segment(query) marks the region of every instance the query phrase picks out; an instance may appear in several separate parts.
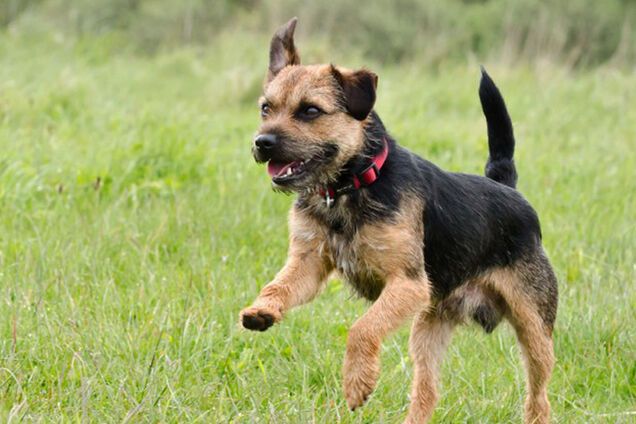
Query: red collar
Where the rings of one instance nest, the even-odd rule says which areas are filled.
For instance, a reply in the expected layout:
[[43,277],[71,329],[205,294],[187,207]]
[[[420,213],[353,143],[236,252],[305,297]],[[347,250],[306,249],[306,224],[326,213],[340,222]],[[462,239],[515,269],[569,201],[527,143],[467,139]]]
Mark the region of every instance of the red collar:
[[328,207],[331,207],[334,203],[337,196],[343,194],[356,190],[363,186],[368,186],[375,182],[380,177],[380,171],[384,164],[388,156],[389,150],[389,146],[386,138],[383,138],[383,149],[376,155],[372,159],[370,164],[362,171],[353,175],[350,182],[335,186],[318,187],[319,194],[324,198]]

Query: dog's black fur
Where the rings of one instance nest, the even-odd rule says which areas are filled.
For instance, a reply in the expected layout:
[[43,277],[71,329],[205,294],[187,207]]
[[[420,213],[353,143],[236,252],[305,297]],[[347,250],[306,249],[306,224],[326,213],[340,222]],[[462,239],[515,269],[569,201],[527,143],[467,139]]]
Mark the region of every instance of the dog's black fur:
[[[355,191],[341,199],[353,219],[345,222],[336,214],[331,214],[327,208],[312,209],[306,196],[300,195],[297,205],[300,209],[309,209],[313,216],[336,232],[352,235],[363,224],[380,219],[388,219],[399,210],[399,203],[402,191],[412,191],[425,200],[423,246],[426,272],[432,284],[436,300],[442,300],[455,288],[488,269],[507,266],[541,248],[541,235],[539,219],[531,206],[515,188],[517,175],[513,159],[515,141],[511,121],[501,94],[483,68],[479,92],[483,110],[487,121],[490,157],[486,166],[486,177],[445,171],[403,148],[389,135],[377,114],[372,112],[371,124],[366,128],[366,149],[364,154],[352,160],[341,175],[343,181],[349,181],[352,174],[368,164],[368,158],[382,149],[382,138],[389,142],[389,155],[377,181],[363,191]],[[483,304],[473,318],[489,332],[495,324],[491,316],[496,313]],[[364,291],[359,293],[373,301],[379,295],[379,291]],[[375,207],[367,207],[371,201]]]

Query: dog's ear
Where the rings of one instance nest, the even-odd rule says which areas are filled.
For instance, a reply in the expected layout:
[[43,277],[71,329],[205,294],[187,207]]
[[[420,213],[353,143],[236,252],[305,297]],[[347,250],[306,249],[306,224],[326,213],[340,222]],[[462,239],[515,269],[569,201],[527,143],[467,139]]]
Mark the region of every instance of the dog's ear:
[[268,81],[270,81],[285,67],[289,65],[296,65],[300,64],[300,57],[295,47],[293,38],[295,29],[297,22],[297,18],[295,17],[279,28],[272,38],[270,45],[270,58],[268,74]]
[[376,98],[376,91],[378,79],[377,75],[370,71],[364,69],[351,72],[341,72],[332,66],[332,72],[335,78],[341,86],[344,98],[344,103],[350,115],[356,119],[361,121],[365,119],[373,108]]

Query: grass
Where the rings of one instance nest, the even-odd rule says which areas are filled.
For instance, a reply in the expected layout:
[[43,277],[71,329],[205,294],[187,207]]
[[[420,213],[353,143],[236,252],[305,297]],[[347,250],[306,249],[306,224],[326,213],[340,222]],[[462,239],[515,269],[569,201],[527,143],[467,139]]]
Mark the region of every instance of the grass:
[[[0,34],[0,380],[0,415],[2,421],[157,422],[398,422],[405,414],[411,374],[406,327],[384,343],[380,385],[366,407],[353,414],[347,411],[340,389],[340,371],[347,328],[368,307],[337,280],[312,304],[290,313],[285,322],[262,334],[241,331],[236,316],[285,261],[287,212],[293,198],[271,192],[265,170],[253,163],[248,148],[259,119],[255,102],[266,65],[266,39],[221,38],[214,46],[178,50],[144,58],[121,50],[106,37],[92,41]],[[519,187],[540,213],[546,246],[560,279],[561,301],[555,333],[557,362],[550,391],[555,422],[636,422],[636,249],[636,197],[633,189],[636,178],[636,75],[607,69],[573,74],[558,68],[535,70],[491,66],[487,66],[505,95],[516,126]],[[369,64],[380,76],[378,111],[398,141],[447,169],[481,173],[487,155],[485,126],[477,98],[478,65],[454,66],[435,74],[412,64],[398,68]],[[444,365],[441,398],[434,418],[436,422],[520,422],[524,383],[516,344],[511,330],[504,325],[490,337],[470,326],[457,332]],[[330,53],[311,45],[304,58],[329,59]],[[335,53],[336,62],[354,67],[363,63]]]

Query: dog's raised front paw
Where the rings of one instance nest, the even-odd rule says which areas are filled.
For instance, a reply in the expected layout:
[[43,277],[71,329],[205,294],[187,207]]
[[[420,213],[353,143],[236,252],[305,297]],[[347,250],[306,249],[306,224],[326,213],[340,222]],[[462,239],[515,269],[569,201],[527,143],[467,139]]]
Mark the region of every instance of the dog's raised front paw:
[[240,312],[240,321],[244,328],[257,331],[265,331],[281,318],[280,313],[272,309],[263,307],[249,307]]

